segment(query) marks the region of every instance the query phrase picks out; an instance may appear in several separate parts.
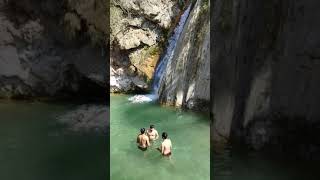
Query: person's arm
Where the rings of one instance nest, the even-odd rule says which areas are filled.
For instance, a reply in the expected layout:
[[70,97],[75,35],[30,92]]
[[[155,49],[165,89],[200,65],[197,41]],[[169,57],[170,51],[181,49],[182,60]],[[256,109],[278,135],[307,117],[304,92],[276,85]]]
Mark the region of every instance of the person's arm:
[[156,135],[155,139],[158,139],[159,136],[157,131],[156,130],[155,137]]
[[149,138],[147,138],[147,146],[150,146]]
[[164,146],[165,145],[161,144],[161,154],[165,153],[164,152]]

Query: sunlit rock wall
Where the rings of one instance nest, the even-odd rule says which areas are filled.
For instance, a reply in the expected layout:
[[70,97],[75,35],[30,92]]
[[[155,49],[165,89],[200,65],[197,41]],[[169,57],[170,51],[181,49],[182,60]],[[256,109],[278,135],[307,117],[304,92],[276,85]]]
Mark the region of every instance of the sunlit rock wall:
[[179,40],[177,41],[177,45],[172,60],[168,63],[159,88],[159,98],[161,103],[191,109],[209,112],[210,92],[210,48],[209,5],[209,1],[202,0],[198,0],[193,7],[192,11],[190,13]]
[[111,10],[110,17],[110,28],[111,32],[110,37],[110,91],[115,93],[144,92],[150,90],[153,74],[158,61],[165,45],[166,41],[172,30],[175,26],[181,10],[181,6],[178,1],[172,0],[166,0],[162,1],[154,0],[146,0],[142,1],[138,0],[131,1],[123,0],[112,0],[110,6]]

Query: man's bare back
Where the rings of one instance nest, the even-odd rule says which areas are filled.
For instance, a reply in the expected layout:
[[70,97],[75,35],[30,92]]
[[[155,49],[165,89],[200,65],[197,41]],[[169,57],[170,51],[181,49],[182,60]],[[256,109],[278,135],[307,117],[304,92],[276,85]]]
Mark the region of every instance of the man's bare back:
[[138,135],[137,140],[138,146],[144,148],[149,146],[150,144],[149,143],[149,139],[147,135],[144,134],[140,135],[142,134]]
[[172,145],[171,141],[170,139],[166,139],[162,142],[161,149],[161,154],[166,155],[171,155]]
[[137,140],[138,148],[140,148],[142,150],[146,150],[148,146],[150,146],[149,138],[148,136],[144,134],[145,130],[143,127],[140,131],[142,133],[138,135]]
[[165,131],[164,133],[163,131],[162,136],[163,141],[160,148],[157,149],[161,152],[162,155],[166,156],[170,156],[172,153],[172,144],[170,139],[168,139],[168,135]]

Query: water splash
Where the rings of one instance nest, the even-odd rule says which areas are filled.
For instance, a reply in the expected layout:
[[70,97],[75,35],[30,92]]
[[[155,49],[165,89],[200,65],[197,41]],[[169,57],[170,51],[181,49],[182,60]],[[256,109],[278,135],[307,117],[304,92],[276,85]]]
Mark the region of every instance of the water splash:
[[144,95],[136,95],[129,98],[127,99],[133,103],[140,103],[151,102],[157,100],[157,96],[154,94],[148,94]]
[[173,57],[177,42],[179,38],[184,27],[186,21],[190,12],[191,6],[190,4],[189,6],[184,12],[181,16],[180,19],[179,23],[174,30],[174,32],[168,41],[168,45],[164,55],[163,55],[158,64],[154,73],[152,88],[152,92],[151,94],[143,95],[136,95],[127,99],[133,103],[137,103],[150,102],[158,99],[158,89],[168,62],[170,62]]

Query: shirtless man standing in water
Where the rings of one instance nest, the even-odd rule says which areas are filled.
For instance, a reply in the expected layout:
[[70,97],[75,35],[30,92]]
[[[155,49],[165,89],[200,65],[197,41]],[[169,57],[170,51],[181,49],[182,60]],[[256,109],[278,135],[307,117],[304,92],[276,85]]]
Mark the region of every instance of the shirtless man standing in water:
[[157,131],[154,127],[154,125],[150,125],[150,129],[147,130],[147,134],[150,140],[150,141],[154,141],[154,140],[158,139],[159,136]]
[[168,136],[169,135],[165,132],[163,132],[162,135],[163,143],[162,141],[161,148],[158,148],[158,149],[161,153],[164,156],[168,156],[169,156],[169,158],[172,153],[172,145],[171,140],[167,138]]
[[146,151],[148,146],[150,146],[149,138],[145,133],[145,128],[141,128],[140,130],[140,134],[138,135],[137,140],[138,148],[142,150],[142,151]]

